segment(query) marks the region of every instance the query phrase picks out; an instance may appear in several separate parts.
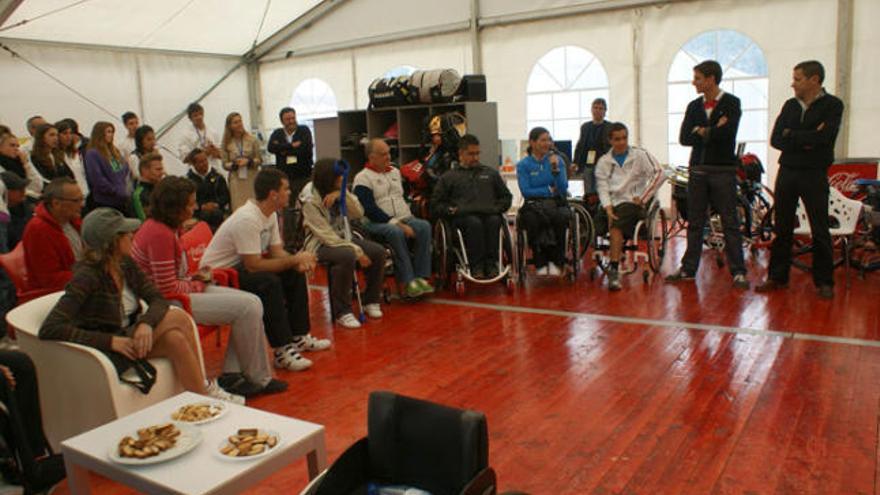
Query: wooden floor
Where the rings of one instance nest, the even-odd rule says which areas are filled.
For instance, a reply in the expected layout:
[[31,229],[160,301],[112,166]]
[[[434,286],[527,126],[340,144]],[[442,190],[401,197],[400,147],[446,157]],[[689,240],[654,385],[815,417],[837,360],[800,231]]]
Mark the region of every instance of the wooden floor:
[[[330,461],[366,432],[366,399],[370,390],[385,389],[487,413],[489,425],[491,464],[498,473],[500,490],[519,490],[535,494],[877,494],[878,428],[880,400],[880,274],[869,274],[864,281],[854,277],[848,291],[839,270],[836,299],[827,302],[817,298],[808,274],[794,270],[790,290],[769,295],[732,290],[730,274],[720,270],[706,254],[697,284],[664,285],[659,277],[644,286],[639,276],[629,276],[621,293],[608,293],[601,278],[592,283],[585,275],[575,284],[530,280],[525,288],[511,295],[501,287],[471,287],[462,300],[445,293],[420,304],[397,303],[387,307],[384,320],[357,331],[334,330],[327,321],[325,292],[313,290],[312,318],[314,333],[334,339],[333,350],[311,355],[316,364],[309,372],[281,374],[292,386],[287,394],[253,400],[248,405],[326,425]],[[299,462],[252,489],[255,494],[297,493],[306,482],[304,462]],[[131,493],[118,485],[94,477],[95,493]],[[204,342],[207,359],[216,371],[222,356],[208,339]],[[764,277],[766,260],[749,260],[752,282]]]

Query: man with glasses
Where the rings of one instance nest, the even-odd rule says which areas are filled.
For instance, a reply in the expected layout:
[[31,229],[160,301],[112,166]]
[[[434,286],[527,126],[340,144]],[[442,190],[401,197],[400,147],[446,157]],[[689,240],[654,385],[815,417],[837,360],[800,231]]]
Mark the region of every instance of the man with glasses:
[[36,206],[34,218],[28,223],[22,240],[30,289],[43,289],[62,290],[72,276],[72,268],[75,262],[81,259],[83,251],[83,243],[80,233],[81,220],[80,216],[84,201],[84,195],[75,180],[65,177],[54,179],[44,188],[42,202]]

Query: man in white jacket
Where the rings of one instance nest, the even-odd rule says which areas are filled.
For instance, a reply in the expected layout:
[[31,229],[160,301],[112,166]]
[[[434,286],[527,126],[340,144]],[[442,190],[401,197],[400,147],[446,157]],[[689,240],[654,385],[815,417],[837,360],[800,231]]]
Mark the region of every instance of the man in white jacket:
[[599,159],[595,170],[597,190],[602,208],[596,218],[596,228],[599,233],[610,232],[610,269],[608,275],[608,289],[620,291],[619,264],[623,249],[625,233],[632,234],[638,221],[645,218],[645,207],[661,184],[664,176],[662,169],[656,159],[645,150],[628,146],[628,128],[623,123],[615,123],[610,126],[609,133],[611,149]]
[[[398,169],[390,163],[390,147],[381,139],[373,139],[367,144],[366,151],[368,161],[362,171],[355,177],[353,191],[364,208],[365,215],[369,220],[365,227],[369,234],[389,243],[393,251],[396,280],[404,287],[404,296],[411,298],[433,293],[434,289],[428,281],[431,274],[431,227],[428,221],[414,217],[404,197],[401,175]],[[411,257],[407,239],[412,239],[414,243],[414,256]]]

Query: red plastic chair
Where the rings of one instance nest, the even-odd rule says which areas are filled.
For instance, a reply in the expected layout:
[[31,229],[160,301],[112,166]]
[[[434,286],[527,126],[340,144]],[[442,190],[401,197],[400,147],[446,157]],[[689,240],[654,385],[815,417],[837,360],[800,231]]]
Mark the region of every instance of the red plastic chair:
[[[209,225],[205,222],[200,222],[181,236],[181,245],[187,259],[188,274],[192,275],[198,272],[198,265],[213,235]],[[231,268],[216,268],[211,271],[215,284],[233,288],[239,288],[238,272]],[[200,336],[204,336],[216,331],[216,346],[221,346],[221,331],[224,326],[198,324]],[[179,301],[187,313],[192,314],[191,302],[188,294],[172,294],[167,298]]]
[[21,304],[28,301],[56,291],[58,289],[30,289],[27,273],[23,247],[22,243],[18,243],[14,249],[8,253],[0,254],[0,267],[5,271],[16,288],[17,304]]
[[[19,305],[42,296],[55,292],[55,289],[43,288],[45,289],[30,289],[28,281],[23,245],[19,242],[11,252],[0,254],[0,266],[6,273],[15,287],[16,291],[16,305]],[[11,326],[8,327],[10,337],[14,336],[13,331]]]

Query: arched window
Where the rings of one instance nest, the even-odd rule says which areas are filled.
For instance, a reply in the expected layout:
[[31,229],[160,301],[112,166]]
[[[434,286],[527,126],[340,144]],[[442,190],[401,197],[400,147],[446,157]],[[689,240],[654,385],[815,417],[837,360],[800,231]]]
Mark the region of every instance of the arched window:
[[338,105],[335,95],[331,87],[321,79],[311,78],[303,80],[296,88],[289,104],[297,111],[297,120],[299,124],[308,126],[314,135],[314,119],[337,116]]
[[383,74],[383,78],[390,78],[402,76],[409,76],[418,69],[416,67],[408,65],[402,65],[391,68]]
[[767,63],[761,48],[747,36],[733,30],[716,30],[703,33],[689,40],[675,56],[668,74],[668,157],[670,165],[687,165],[691,149],[679,145],[678,140],[681,123],[688,103],[698,96],[692,84],[694,66],[705,60],[711,59],[719,62],[723,71],[721,87],[724,91],[730,92],[740,98],[743,110],[736,141],[746,143],[746,151],[755,154],[767,165],[768,117],[768,104],[769,84]]
[[547,128],[555,140],[571,140],[574,146],[578,138],[581,124],[591,119],[591,103],[596,98],[605,98],[608,102],[609,86],[607,74],[599,59],[585,49],[575,46],[564,46],[553,49],[540,58],[531,71],[527,86],[526,132],[533,127],[540,126]]

